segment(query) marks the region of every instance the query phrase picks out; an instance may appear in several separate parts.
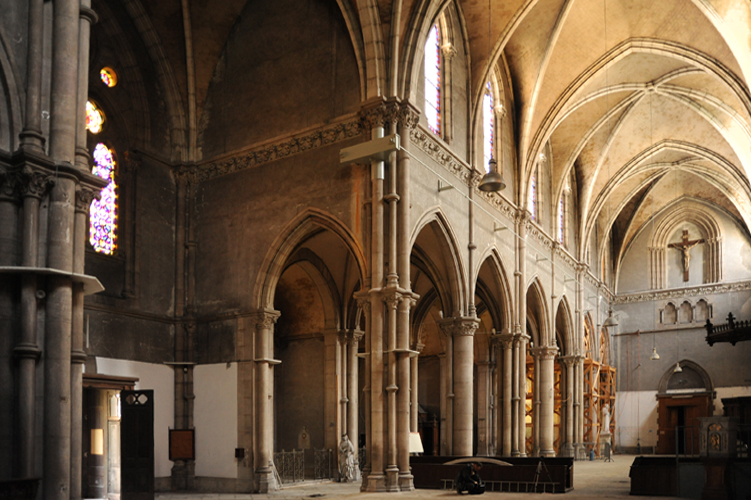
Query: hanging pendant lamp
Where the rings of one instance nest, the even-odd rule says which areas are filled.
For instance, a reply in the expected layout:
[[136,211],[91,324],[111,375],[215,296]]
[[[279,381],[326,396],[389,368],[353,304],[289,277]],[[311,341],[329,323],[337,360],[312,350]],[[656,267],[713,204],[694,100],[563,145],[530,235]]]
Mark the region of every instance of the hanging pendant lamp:
[[505,189],[506,185],[502,175],[497,170],[497,163],[495,159],[491,157],[489,161],[489,172],[484,175],[478,187],[481,191],[490,192],[496,192]]

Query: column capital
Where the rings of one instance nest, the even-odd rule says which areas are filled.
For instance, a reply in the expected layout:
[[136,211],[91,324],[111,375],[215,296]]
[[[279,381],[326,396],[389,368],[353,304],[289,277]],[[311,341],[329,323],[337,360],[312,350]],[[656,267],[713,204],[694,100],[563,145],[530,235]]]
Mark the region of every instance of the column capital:
[[357,329],[356,329],[349,331],[347,334],[346,339],[349,344],[355,344],[360,342],[364,336],[365,332]]
[[99,200],[101,199],[101,192],[89,187],[78,185],[76,186],[76,194],[75,211],[79,213],[88,213],[91,205],[94,199]]
[[558,348],[554,346],[543,346],[530,349],[531,354],[541,360],[554,360],[559,351]]
[[558,361],[568,367],[573,367],[575,364],[577,360],[577,356],[573,355],[570,355],[566,356],[560,356],[558,357]]
[[360,290],[353,295],[357,303],[363,310],[367,314],[369,314],[371,307],[371,300],[369,292],[366,290]]
[[454,318],[449,318],[439,321],[439,325],[444,334],[457,337],[458,336],[473,336],[480,323],[479,319],[475,317],[456,317]]
[[55,185],[55,180],[53,176],[49,175],[49,172],[35,169],[25,164],[18,172],[18,188],[22,197],[32,197],[40,199]]
[[[421,113],[419,109],[407,101],[402,101],[399,113],[399,124],[404,127],[410,130],[414,129],[417,125],[419,121],[419,117]],[[402,141],[406,140],[406,137],[401,137]]]
[[4,166],[0,164],[0,201],[6,201],[19,202],[20,198],[19,185],[21,181],[19,174],[19,169]]
[[405,297],[400,289],[396,287],[391,287],[382,290],[381,300],[391,309],[395,310]]
[[495,343],[499,347],[503,349],[511,349],[513,346],[514,335],[505,328],[500,334],[496,334],[491,336],[491,342]]
[[263,310],[260,310],[250,314],[248,317],[255,322],[256,329],[259,330],[269,329],[272,328],[280,316],[281,315],[280,311],[275,310],[271,309],[267,309]]

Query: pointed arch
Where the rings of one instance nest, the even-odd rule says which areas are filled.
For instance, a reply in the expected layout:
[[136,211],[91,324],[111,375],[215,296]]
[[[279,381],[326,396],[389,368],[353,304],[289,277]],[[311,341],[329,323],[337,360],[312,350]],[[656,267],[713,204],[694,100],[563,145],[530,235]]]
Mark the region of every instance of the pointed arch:
[[260,268],[254,287],[252,304],[259,310],[273,309],[274,294],[278,281],[288,260],[297,247],[301,243],[321,228],[328,230],[335,234],[354,257],[359,274],[360,283],[364,282],[366,267],[365,257],[361,247],[352,233],[342,222],[326,212],[313,208],[309,208],[290,221],[272,243]]
[[[484,288],[483,294],[492,297],[492,301],[496,307],[496,311],[491,311],[491,316],[493,319],[493,326],[498,332],[511,330],[513,314],[512,311],[512,298],[511,286],[506,271],[507,267],[503,261],[503,257],[497,249],[491,247],[486,250],[484,254],[479,257],[477,269],[473,273],[475,281],[475,289],[479,291]],[[482,287],[480,285],[480,280],[482,269],[486,264],[491,272],[494,284],[499,293],[498,298],[487,289],[489,285]]]
[[[413,254],[421,257],[430,268],[430,272],[435,273],[432,278],[439,294],[445,317],[452,317],[466,314],[466,305],[468,301],[468,282],[456,236],[447,218],[439,206],[430,209],[419,218],[410,237],[410,245]],[[418,239],[429,226],[432,230],[432,235],[435,239],[436,248],[432,254],[428,253],[428,249],[419,249]]]
[[562,335],[563,345],[559,345],[560,355],[574,355],[574,332],[573,321],[570,306],[567,297],[564,295],[559,302],[556,314],[556,333],[560,332]]
[[0,100],[3,104],[0,104],[0,124],[0,150],[5,149],[10,152],[15,150],[17,146],[17,139],[22,129],[22,105],[19,90],[22,86],[14,69],[11,58],[8,57],[7,42],[0,30]]
[[534,339],[536,347],[555,345],[550,331],[549,320],[549,310],[543,288],[539,278],[535,277],[527,288],[527,319],[532,318],[537,328],[538,339]]

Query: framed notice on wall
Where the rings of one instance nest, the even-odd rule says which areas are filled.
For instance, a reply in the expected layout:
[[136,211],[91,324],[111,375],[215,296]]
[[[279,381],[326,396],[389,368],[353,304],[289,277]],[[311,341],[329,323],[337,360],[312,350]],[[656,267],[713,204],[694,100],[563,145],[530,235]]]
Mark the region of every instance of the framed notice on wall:
[[194,429],[169,429],[169,461],[186,460],[195,460],[195,448]]

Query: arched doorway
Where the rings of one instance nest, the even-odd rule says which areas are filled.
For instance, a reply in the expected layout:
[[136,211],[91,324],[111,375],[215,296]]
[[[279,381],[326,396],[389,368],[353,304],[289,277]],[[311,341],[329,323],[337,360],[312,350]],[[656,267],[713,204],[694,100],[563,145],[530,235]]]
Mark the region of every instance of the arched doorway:
[[681,368],[679,372],[676,367],[672,366],[665,372],[660,381],[658,388],[658,436],[656,453],[661,454],[698,454],[699,448],[699,436],[700,418],[712,416],[714,392],[713,384],[707,372],[700,365],[688,360],[683,360],[679,362]]

